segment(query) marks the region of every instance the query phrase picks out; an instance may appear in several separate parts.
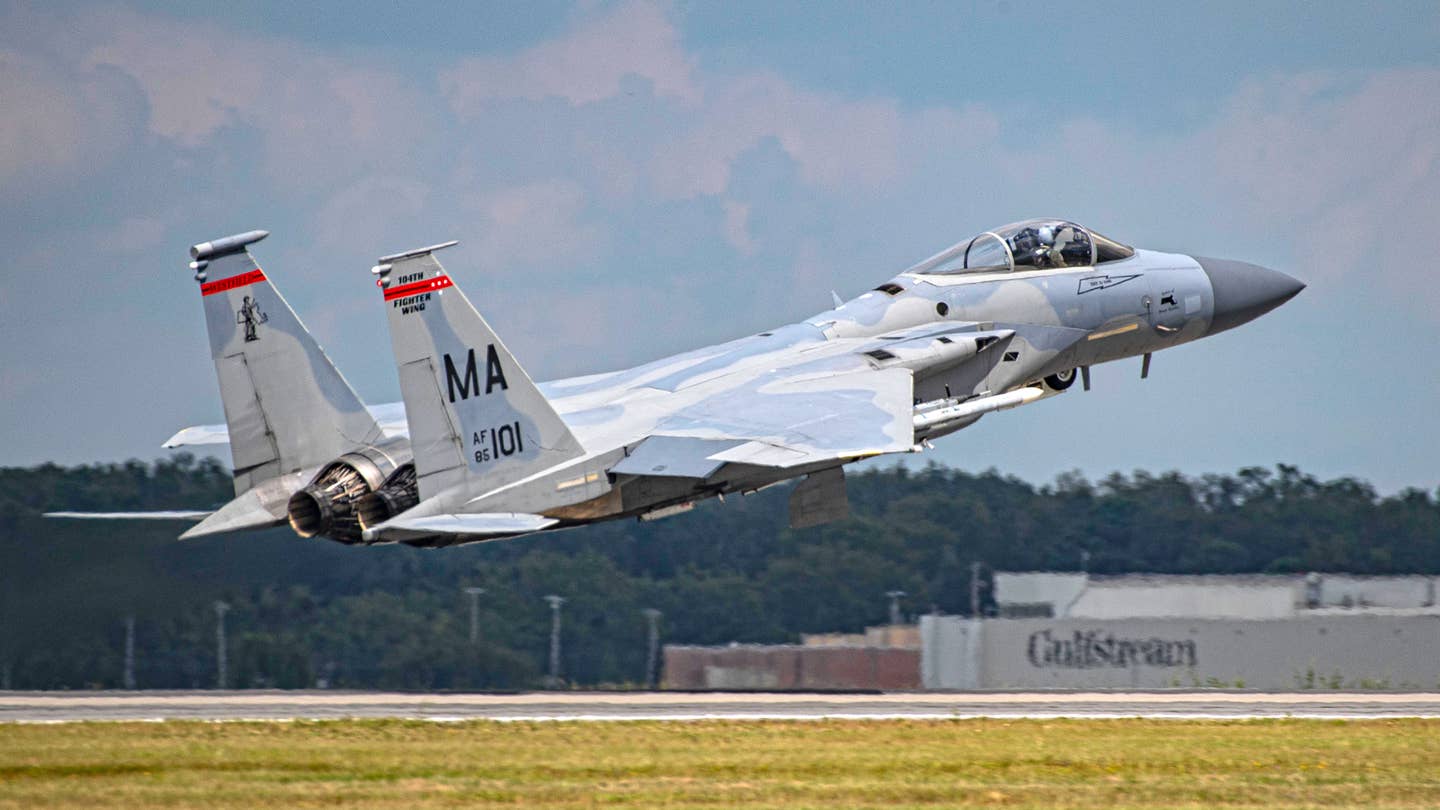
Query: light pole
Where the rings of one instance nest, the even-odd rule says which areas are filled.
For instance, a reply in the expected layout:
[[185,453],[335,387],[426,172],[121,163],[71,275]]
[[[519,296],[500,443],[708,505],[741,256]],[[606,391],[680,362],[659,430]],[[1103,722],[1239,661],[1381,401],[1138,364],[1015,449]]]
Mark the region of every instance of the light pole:
[[973,619],[977,619],[981,618],[981,591],[982,585],[981,578],[982,563],[979,561],[972,561],[970,568],[971,578],[970,589],[971,615]]
[[217,688],[223,690],[227,685],[227,654],[225,616],[230,609],[229,605],[222,601],[215,601],[214,606],[217,622],[216,632],[217,644]]
[[646,669],[646,684],[649,689],[655,689],[658,684],[658,654],[659,636],[658,621],[662,614],[660,610],[652,608],[646,608],[641,611],[647,620],[648,628],[648,643]]
[[125,619],[124,669],[122,683],[125,690],[134,690],[136,686],[135,671],[134,667],[135,661],[135,619],[133,615],[128,615]]
[[899,601],[903,597],[907,595],[905,591],[901,590],[892,590],[886,592],[886,596],[890,598],[889,613],[889,624],[896,625],[902,624],[902,618]]
[[552,617],[550,643],[550,662],[548,682],[550,688],[558,688],[561,682],[560,677],[560,660],[561,606],[566,600],[562,597],[554,594],[543,597],[551,606]]
[[465,587],[464,592],[470,596],[470,619],[469,640],[472,645],[477,645],[479,636],[479,596],[485,593],[485,589],[478,587]]

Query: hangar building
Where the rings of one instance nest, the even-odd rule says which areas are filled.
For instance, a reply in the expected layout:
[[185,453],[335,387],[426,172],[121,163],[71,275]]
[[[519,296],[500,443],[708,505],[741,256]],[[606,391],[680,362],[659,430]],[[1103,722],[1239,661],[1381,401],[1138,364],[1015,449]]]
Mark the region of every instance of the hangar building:
[[1345,575],[1145,575],[1093,576],[1082,573],[998,572],[993,577],[996,617],[982,619],[937,615],[921,616],[919,624],[872,627],[866,633],[811,635],[794,645],[666,646],[665,686],[682,689],[936,689],[1221,687],[1284,690],[1315,688],[1440,689],[1440,577],[1364,577]]
[[1437,577],[1360,577],[1343,575],[1263,576],[1090,575],[1042,572],[994,574],[997,620],[925,615],[920,622],[922,645],[921,682],[928,689],[1021,688],[1154,688],[1208,686],[1268,689],[1325,688],[1440,688],[1440,610],[1436,604]]

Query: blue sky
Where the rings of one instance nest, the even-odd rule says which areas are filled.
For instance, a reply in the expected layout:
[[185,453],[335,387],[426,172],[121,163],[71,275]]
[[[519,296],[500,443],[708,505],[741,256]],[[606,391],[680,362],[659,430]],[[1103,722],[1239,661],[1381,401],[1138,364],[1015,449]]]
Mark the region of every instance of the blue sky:
[[995,416],[943,442],[927,458],[1045,481],[1061,471],[1166,470],[1200,473],[1287,462],[1322,476],[1359,475],[1385,490],[1438,485],[1440,265],[1440,8],[1433,3],[1042,4],[1010,2],[878,4],[676,3],[0,3],[0,235],[8,250],[0,293],[0,465],[151,458],[174,428],[222,418],[185,247],[200,240],[259,227],[274,234],[256,248],[259,260],[366,400],[399,398],[381,313],[367,271],[377,255],[457,237],[445,263],[538,379],[611,369],[802,318],[828,306],[830,289],[852,296],[971,232],[1028,216],[1061,215],[1140,246],[1256,261],[1310,282],[1301,297],[1252,325],[1157,356],[1151,380],[1139,382],[1137,361],[1096,368],[1094,389]]

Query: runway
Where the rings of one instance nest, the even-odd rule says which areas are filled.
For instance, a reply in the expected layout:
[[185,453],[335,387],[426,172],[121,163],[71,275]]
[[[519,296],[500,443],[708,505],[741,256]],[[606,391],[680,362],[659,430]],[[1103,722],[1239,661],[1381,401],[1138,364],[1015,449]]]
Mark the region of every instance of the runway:
[[1415,717],[1440,718],[1440,693],[1328,692],[1270,693],[1203,691],[1110,692],[1098,691],[920,693],[695,693],[669,692],[404,693],[315,691],[230,691],[142,692],[0,692],[0,722],[23,723],[48,722],[197,720],[214,721],[367,718],[404,718],[437,721],[574,721],[748,719],[812,720],[833,719],[1097,718],[1249,719],[1278,718],[1354,719]]

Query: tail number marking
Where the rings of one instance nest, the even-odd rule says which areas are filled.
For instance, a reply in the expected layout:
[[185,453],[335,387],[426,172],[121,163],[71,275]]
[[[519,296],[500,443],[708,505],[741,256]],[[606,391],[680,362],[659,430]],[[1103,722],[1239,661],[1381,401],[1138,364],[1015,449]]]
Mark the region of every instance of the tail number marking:
[[443,356],[449,402],[454,404],[457,399],[457,390],[461,401],[482,394],[489,394],[498,386],[502,391],[509,388],[494,344],[488,344],[486,352],[485,383],[483,393],[481,389],[476,358],[474,349],[469,348],[463,373],[458,370],[450,354]]
[[475,463],[484,463],[524,452],[520,422],[517,421],[497,428],[472,433],[472,448]]

